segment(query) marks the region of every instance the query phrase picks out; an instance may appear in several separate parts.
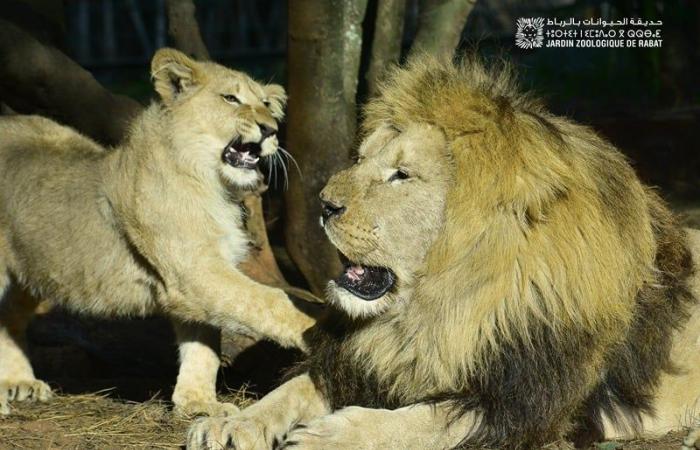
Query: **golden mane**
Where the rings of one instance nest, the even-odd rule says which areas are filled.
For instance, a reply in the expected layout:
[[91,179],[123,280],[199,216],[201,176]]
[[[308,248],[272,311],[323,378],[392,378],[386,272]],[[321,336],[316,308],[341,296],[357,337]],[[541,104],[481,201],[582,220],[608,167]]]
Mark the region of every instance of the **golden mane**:
[[410,302],[400,317],[382,318],[371,331],[360,333],[354,339],[355,354],[392,394],[404,400],[426,396],[425,386],[436,392],[465,388],[465,377],[483,372],[485,358],[505,343],[528,346],[535,325],[547,327],[560,334],[571,327],[601,332],[601,338],[614,342],[623,336],[632,320],[636,295],[643,285],[654,280],[655,241],[650,214],[650,195],[641,184],[623,156],[589,129],[548,113],[538,101],[520,92],[508,65],[489,68],[476,57],[466,57],[457,63],[422,56],[391,72],[377,97],[365,108],[362,132],[367,134],[387,122],[399,129],[409,123],[429,123],[442,129],[447,139],[454,182],[448,194],[443,228],[428,254]]

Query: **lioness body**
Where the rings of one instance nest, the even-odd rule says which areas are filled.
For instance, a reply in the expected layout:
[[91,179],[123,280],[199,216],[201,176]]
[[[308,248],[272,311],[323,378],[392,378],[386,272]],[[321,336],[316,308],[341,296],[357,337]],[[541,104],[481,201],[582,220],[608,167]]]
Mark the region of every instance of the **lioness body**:
[[[303,347],[301,333],[314,322],[294,307],[283,291],[257,284],[236,270],[248,247],[236,193],[256,185],[260,173],[254,170],[256,161],[277,151],[276,120],[281,118],[285,92],[278,86],[261,86],[243,74],[212,63],[198,63],[173,50],[160,50],[153,59],[153,76],[163,101],[152,105],[133,121],[129,135],[121,147],[109,150],[68,128],[41,117],[5,117],[0,120],[0,293],[5,295],[0,304],[0,412],[9,413],[9,401],[48,397],[50,391],[44,383],[36,380],[22,347],[22,334],[38,297],[51,299],[76,312],[106,317],[135,316],[162,313],[172,316],[180,345],[181,369],[173,397],[176,407],[185,413],[225,413],[235,409],[216,401],[215,384],[218,367],[218,328],[248,332],[275,340],[285,346]],[[31,292],[34,298],[10,292],[10,283]]]
[[700,260],[700,239],[696,231],[689,237],[654,191],[644,186],[619,151],[585,127],[548,113],[538,102],[518,92],[509,71],[490,72],[476,59],[457,64],[423,58],[395,71],[366,110],[357,164],[333,176],[321,194],[325,232],[347,261],[344,272],[329,285],[329,300],[337,307],[316,326],[309,358],[297,377],[235,417],[200,421],[190,431],[191,448],[232,441],[239,448],[266,448],[281,438],[292,448],[447,448],[484,445],[491,448],[538,448],[565,438],[583,444],[595,439],[662,433],[694,424],[700,395],[699,286],[694,267]]

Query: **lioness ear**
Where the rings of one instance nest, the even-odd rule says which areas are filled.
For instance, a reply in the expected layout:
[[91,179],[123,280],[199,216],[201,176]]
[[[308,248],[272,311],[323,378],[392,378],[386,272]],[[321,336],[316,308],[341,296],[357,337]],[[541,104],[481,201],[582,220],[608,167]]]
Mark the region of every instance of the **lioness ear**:
[[183,53],[171,48],[162,48],[156,52],[152,59],[151,66],[151,76],[154,81],[154,87],[161,97],[164,103],[168,104],[178,97],[189,92],[201,82],[199,64],[187,56]]
[[286,104],[287,98],[285,90],[281,85],[275,84],[270,84],[263,87],[269,103],[269,108],[272,115],[275,119],[280,120],[284,117],[284,109]]

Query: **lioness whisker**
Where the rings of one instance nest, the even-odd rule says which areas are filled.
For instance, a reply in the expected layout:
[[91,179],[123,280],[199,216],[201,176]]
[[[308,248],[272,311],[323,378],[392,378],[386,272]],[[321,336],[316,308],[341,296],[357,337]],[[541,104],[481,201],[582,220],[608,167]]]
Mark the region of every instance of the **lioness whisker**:
[[277,158],[281,164],[284,176],[284,189],[286,190],[288,187],[288,169],[285,163],[281,153],[276,153]]
[[273,154],[271,158],[271,162],[273,173],[273,177],[275,189],[277,186],[277,167],[275,155],[277,154]]
[[303,175],[299,166],[292,154],[285,149],[281,147],[277,148],[282,152],[283,156],[293,163],[301,179],[303,179]]
[[268,183],[272,182],[271,181],[272,169],[272,163],[271,158],[266,157],[265,160],[266,163],[268,167]]

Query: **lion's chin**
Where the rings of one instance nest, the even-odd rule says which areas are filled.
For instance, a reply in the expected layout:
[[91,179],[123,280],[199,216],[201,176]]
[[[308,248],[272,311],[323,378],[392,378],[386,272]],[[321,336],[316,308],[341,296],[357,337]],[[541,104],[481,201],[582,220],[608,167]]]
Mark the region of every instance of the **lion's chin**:
[[355,295],[343,287],[339,286],[337,282],[333,280],[329,282],[326,295],[329,302],[333,305],[346,313],[352,318],[368,318],[378,316],[388,309],[391,303],[388,292],[371,301],[368,301]]

